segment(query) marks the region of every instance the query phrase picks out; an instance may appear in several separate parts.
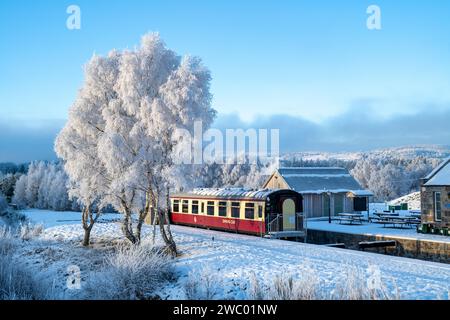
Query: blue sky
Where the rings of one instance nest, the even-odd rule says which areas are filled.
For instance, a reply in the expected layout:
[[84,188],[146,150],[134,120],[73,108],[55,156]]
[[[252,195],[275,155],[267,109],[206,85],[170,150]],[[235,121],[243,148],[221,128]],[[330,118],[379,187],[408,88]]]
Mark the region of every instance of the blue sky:
[[[359,122],[377,123],[376,131],[407,116],[413,124],[425,114],[434,113],[438,119],[450,119],[450,1],[382,1],[378,0],[308,1],[200,1],[121,1],[117,0],[63,1],[0,1],[0,71],[0,122],[14,136],[14,129],[20,126],[35,135],[43,131],[50,142],[49,133],[61,126],[83,80],[82,67],[93,53],[105,54],[112,49],[131,48],[138,44],[141,36],[148,31],[158,31],[169,47],[179,53],[200,56],[212,72],[213,103],[220,115],[219,124],[228,126],[224,119],[233,118],[242,125],[253,126],[269,123],[275,127],[281,127],[273,118],[289,118],[294,129],[297,125],[312,126],[324,134],[318,134],[322,140],[335,137],[332,128],[343,122],[344,115],[359,115]],[[362,143],[345,137],[358,135],[357,130],[341,137],[335,147],[341,150],[365,149],[409,143],[444,143],[449,140],[448,129],[444,127],[438,134],[416,133],[408,139],[393,134],[375,143]],[[366,9],[371,3],[381,7],[382,30],[367,30],[366,25]],[[81,7],[81,30],[66,29],[67,8],[71,3]],[[10,159],[19,161],[32,156],[34,151],[31,145],[30,156],[14,157],[13,142],[0,138],[0,161]],[[308,149],[330,149],[334,144],[314,144],[314,139],[310,145],[298,143],[284,145],[284,151]],[[290,134],[309,134],[306,130],[294,131]],[[1,150],[7,143],[11,147],[7,153]],[[371,138],[380,140],[379,131]]]

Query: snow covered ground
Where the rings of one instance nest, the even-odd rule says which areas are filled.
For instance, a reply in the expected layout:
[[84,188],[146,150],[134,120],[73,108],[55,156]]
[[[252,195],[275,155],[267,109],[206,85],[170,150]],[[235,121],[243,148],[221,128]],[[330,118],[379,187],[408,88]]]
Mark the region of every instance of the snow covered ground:
[[[369,275],[375,270],[379,270],[383,280],[393,293],[397,287],[401,299],[449,299],[450,281],[450,265],[397,257],[277,240],[264,239],[256,237],[178,226],[172,226],[175,238],[181,255],[176,259],[176,269],[179,276],[178,280],[162,289],[159,294],[164,299],[182,299],[186,297],[183,289],[190,274],[204,272],[218,275],[214,280],[217,289],[215,297],[225,299],[247,299],[247,289],[252,275],[267,282],[277,274],[282,275],[292,274],[296,277],[301,277],[305,270],[314,270],[320,280],[320,287],[330,293],[347,273],[356,268]],[[116,222],[102,223],[95,226],[92,232],[95,250],[91,250],[80,247],[79,242],[84,234],[80,224],[56,224],[48,219],[45,224],[46,228],[40,237],[41,249],[31,248],[23,248],[20,253],[23,259],[27,259],[29,266],[34,268],[47,279],[54,279],[55,287],[62,291],[62,296],[66,298],[76,298],[78,294],[65,288],[67,274],[65,270],[69,265],[79,265],[84,279],[88,278],[91,271],[101,263],[101,250],[108,250],[108,243],[123,238],[120,229],[120,224]],[[36,221],[40,221],[38,210],[26,214]],[[144,226],[144,235],[149,235],[150,227]],[[53,213],[43,211],[43,215],[49,217]]]
[[[34,209],[29,209],[25,210],[21,210],[30,220],[37,224],[43,224],[46,228],[54,226],[62,225],[75,224],[80,224],[81,214],[80,212],[68,211],[57,211]],[[112,213],[105,213],[107,214],[102,214],[98,221],[98,223],[114,221],[120,220],[122,216],[120,214]]]

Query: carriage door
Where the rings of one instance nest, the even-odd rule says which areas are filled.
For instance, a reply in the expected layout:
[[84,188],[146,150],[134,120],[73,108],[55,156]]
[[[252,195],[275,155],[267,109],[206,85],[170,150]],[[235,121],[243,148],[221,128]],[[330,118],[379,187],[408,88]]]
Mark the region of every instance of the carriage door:
[[293,199],[288,198],[283,200],[282,206],[283,224],[283,230],[286,231],[290,231],[295,230],[295,203]]

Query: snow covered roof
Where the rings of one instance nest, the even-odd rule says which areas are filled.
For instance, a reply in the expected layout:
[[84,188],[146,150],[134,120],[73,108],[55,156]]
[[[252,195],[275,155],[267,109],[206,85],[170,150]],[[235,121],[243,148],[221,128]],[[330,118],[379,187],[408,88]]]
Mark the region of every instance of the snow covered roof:
[[209,197],[239,198],[265,199],[272,193],[281,190],[279,189],[261,189],[239,188],[196,188],[189,192],[185,193],[174,194],[173,197],[184,197],[196,195],[200,196]]
[[423,185],[428,186],[437,186],[450,185],[450,158],[448,158],[444,161],[425,178],[428,181]]
[[355,196],[373,196],[372,192],[363,189],[359,183],[355,180],[345,168],[331,167],[295,167],[291,168],[280,168],[278,171],[290,188],[300,193],[314,193],[318,194],[326,192],[339,193],[351,192]]

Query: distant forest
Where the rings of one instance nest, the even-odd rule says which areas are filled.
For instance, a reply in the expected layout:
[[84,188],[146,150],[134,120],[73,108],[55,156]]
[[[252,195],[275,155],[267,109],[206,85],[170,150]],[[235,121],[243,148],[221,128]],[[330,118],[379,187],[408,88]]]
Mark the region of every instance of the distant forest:
[[[373,200],[381,202],[388,201],[418,190],[420,186],[420,179],[424,177],[443,161],[442,154],[435,155],[431,154],[426,155],[419,153],[415,155],[392,152],[369,152],[356,155],[334,157],[325,153],[314,159],[308,159],[309,154],[284,155],[280,166],[291,167],[295,166],[302,167],[345,167],[359,181],[363,188],[371,190],[375,195]],[[76,199],[71,199],[68,194],[69,179],[61,163],[53,162],[38,161],[26,164],[0,163],[0,202],[7,202],[16,204],[20,208],[35,208],[57,210],[81,210]],[[258,188],[266,177],[261,172],[260,168],[249,165],[222,165],[214,164],[205,167],[195,184],[206,187],[239,186]]]

